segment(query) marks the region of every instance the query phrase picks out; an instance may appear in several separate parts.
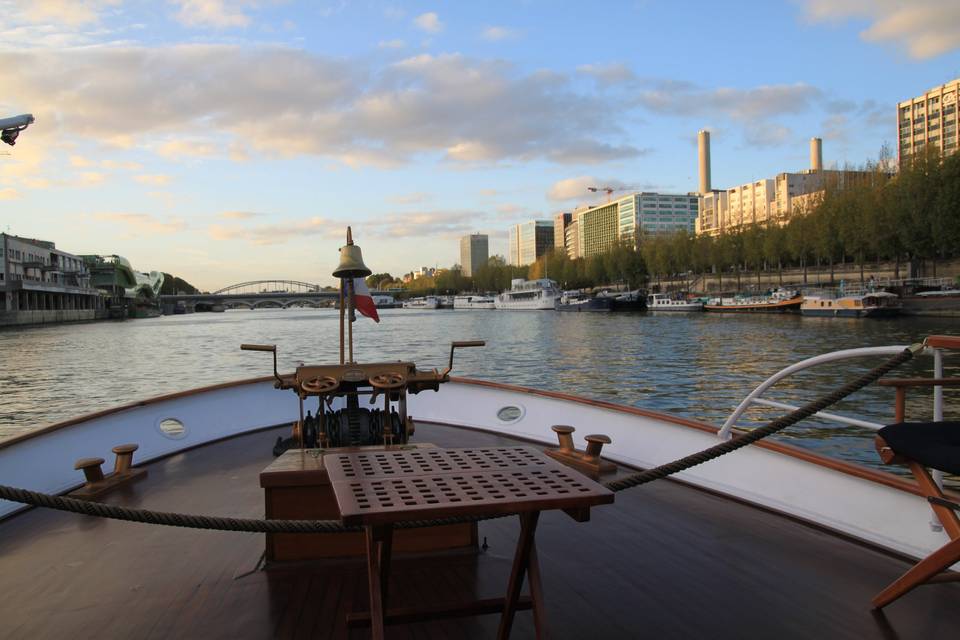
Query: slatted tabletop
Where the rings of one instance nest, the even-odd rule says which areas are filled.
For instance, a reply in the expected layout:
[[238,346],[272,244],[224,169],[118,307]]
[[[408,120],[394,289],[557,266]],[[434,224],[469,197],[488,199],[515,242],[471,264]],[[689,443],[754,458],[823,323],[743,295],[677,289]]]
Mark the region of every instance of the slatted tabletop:
[[525,447],[498,447],[328,454],[324,459],[344,524],[349,525],[385,524],[404,520],[465,515],[501,514],[558,509],[580,508],[613,502],[613,493],[581,474],[547,457],[536,449]]

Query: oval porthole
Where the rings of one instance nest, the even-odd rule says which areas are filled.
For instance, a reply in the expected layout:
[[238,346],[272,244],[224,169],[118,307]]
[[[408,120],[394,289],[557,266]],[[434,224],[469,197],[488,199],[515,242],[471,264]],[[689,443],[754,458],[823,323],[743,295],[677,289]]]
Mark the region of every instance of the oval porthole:
[[174,418],[165,418],[158,423],[158,428],[164,436],[173,439],[179,439],[185,437],[186,433],[186,428],[182,422]]
[[508,405],[499,409],[496,415],[501,422],[507,423],[511,423],[519,421],[523,417],[524,413],[523,409],[521,407],[513,405]]

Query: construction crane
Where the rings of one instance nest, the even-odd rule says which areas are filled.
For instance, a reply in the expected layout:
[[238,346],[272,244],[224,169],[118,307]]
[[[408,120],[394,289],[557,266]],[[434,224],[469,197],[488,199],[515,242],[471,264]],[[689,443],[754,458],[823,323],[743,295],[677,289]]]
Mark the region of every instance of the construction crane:
[[626,191],[634,189],[630,186],[617,188],[609,187],[602,187],[588,186],[587,190],[594,193],[597,193],[601,191],[605,192],[607,195],[607,202],[610,202],[612,197],[612,193],[622,191]]

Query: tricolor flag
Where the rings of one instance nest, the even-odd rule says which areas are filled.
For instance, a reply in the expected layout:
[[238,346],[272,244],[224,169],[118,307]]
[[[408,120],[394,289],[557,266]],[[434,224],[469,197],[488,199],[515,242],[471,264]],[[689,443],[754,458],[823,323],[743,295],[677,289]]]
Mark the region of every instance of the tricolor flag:
[[379,323],[379,319],[375,303],[366,285],[364,278],[353,278],[353,285],[354,307],[363,315],[373,319],[375,322]]

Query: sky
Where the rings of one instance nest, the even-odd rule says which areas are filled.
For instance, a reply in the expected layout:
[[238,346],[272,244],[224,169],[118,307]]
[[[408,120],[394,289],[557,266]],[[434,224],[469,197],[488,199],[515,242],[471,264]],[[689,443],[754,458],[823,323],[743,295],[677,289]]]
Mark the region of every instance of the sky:
[[896,103],[960,76],[960,3],[955,0],[636,1],[588,3],[535,0],[472,2],[300,2],[286,0],[0,0],[0,117],[32,112],[37,121],[0,155],[0,231],[54,241],[65,252],[125,255],[138,270],[171,272],[206,290],[257,279],[285,279],[330,284],[348,223],[370,269],[400,275],[422,266],[446,267],[459,262],[459,237],[472,232],[489,233],[492,253],[505,254],[508,226],[598,201],[586,186],[686,194],[697,189],[696,131],[711,130],[713,187],[724,188],[808,166],[808,139],[822,136],[825,166],[862,165],[896,142]]

